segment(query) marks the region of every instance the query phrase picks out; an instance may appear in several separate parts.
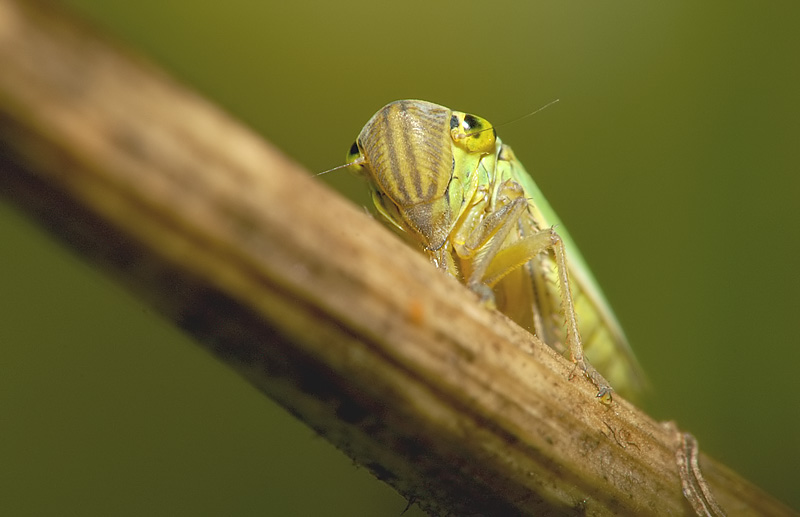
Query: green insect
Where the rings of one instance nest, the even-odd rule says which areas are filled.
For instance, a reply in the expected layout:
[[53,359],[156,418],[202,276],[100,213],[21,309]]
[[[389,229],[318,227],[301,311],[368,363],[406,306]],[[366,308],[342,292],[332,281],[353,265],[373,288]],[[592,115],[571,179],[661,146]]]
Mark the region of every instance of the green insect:
[[598,397],[607,404],[612,400],[612,384],[620,393],[631,394],[642,386],[643,376],[621,328],[578,249],[541,192],[509,147],[501,143],[492,125],[483,118],[420,100],[401,100],[386,105],[367,122],[347,156],[350,169],[368,179],[376,211],[411,244],[426,254],[434,265],[460,280],[474,292],[560,353],[569,352],[572,360],[598,388]]

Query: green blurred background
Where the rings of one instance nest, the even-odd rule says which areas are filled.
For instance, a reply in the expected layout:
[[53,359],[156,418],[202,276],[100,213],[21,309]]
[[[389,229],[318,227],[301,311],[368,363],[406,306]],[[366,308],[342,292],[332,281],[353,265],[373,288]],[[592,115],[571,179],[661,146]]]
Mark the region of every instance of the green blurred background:
[[[673,419],[699,439],[702,449],[795,508],[800,508],[800,397],[798,332],[800,183],[799,6],[796,2],[480,2],[263,2],[236,0],[225,2],[72,0],[65,2],[205,94],[315,172],[337,166],[362,126],[377,109],[396,98],[420,98],[484,116],[496,124],[519,117],[554,99],[561,101],[535,116],[499,129],[566,222],[615,308],[653,385],[643,405],[656,419]],[[160,515],[399,515],[406,502],[273,404],[107,278],[57,245],[6,204],[0,204],[0,514]],[[364,205],[364,185],[342,171],[321,178]]]

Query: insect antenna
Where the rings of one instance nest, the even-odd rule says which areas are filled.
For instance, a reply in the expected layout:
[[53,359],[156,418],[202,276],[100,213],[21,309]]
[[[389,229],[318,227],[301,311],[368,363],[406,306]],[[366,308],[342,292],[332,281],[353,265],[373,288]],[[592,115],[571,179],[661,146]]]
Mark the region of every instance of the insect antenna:
[[365,158],[362,156],[357,159],[351,162],[337,166],[333,168],[315,174],[315,176],[319,176],[341,169],[354,165],[360,165],[365,162]]
[[560,99],[555,99],[544,105],[526,114],[511,120],[495,125],[491,125],[487,128],[472,132],[468,133],[471,135],[476,135],[487,131],[491,131],[503,126],[512,124],[524,119],[532,116],[540,112],[554,104],[560,101]]
[[522,120],[532,116],[559,102],[561,100],[557,98],[534,110],[528,113],[508,121],[498,124],[494,126],[495,128],[516,123]]

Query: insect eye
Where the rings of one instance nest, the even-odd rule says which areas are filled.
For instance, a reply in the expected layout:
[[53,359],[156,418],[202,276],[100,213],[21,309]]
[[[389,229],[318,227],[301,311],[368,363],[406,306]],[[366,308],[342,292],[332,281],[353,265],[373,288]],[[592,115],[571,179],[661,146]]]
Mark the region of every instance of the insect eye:
[[494,151],[496,139],[496,134],[494,128],[487,120],[477,116],[469,114],[461,114],[459,119],[455,114],[451,120],[451,135],[456,143],[470,152],[487,153]]
[[346,161],[351,171],[358,173],[362,173],[364,165],[364,157],[357,140],[352,145],[347,153]]
[[479,131],[482,125],[480,119],[473,115],[467,114],[464,118],[464,126],[465,130],[469,131],[473,129]]
[[356,159],[360,153],[360,152],[357,141],[354,141],[348,152],[347,157],[347,162],[352,161]]

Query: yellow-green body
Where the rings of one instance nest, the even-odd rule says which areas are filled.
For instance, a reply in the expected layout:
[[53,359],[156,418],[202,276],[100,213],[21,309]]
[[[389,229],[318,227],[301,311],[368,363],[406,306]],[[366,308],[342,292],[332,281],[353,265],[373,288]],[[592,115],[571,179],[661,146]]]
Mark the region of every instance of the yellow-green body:
[[412,244],[420,248],[436,266],[457,278],[498,309],[558,351],[567,352],[599,389],[598,397],[610,402],[612,388],[629,395],[641,387],[643,378],[623,332],[578,249],[541,192],[509,148],[497,138],[493,127],[485,119],[423,101],[409,100],[390,103],[375,114],[365,126],[347,156],[352,169],[368,178],[376,211]]

